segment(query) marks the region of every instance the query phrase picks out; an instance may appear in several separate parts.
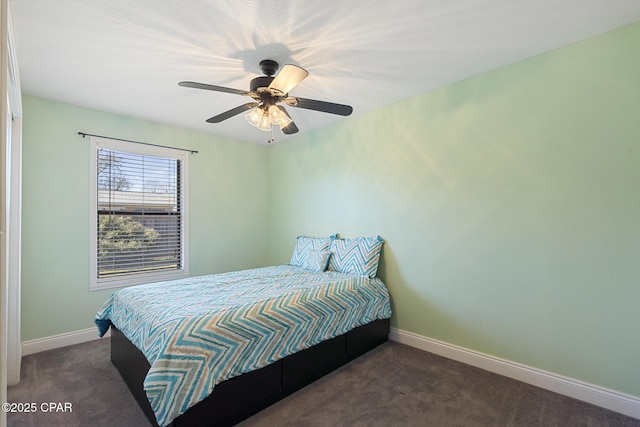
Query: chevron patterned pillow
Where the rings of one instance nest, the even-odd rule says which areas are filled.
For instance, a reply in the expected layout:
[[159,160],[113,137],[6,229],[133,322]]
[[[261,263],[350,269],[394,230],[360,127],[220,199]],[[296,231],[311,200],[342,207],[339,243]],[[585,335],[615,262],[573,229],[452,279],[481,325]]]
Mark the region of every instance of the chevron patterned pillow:
[[319,238],[303,236],[298,236],[296,242],[290,262],[291,265],[299,266],[305,268],[305,265],[314,265],[314,260],[308,258],[316,256],[311,251],[319,252],[328,251],[331,243],[332,237],[325,237]]
[[384,240],[379,236],[373,237],[365,237],[346,239],[333,239],[331,242],[331,255],[328,270],[337,271],[347,273],[353,273],[374,278],[377,272],[380,254]]
[[303,261],[303,265],[301,267],[314,272],[322,272],[326,271],[331,253],[329,250],[319,251],[313,250],[309,250],[307,256]]

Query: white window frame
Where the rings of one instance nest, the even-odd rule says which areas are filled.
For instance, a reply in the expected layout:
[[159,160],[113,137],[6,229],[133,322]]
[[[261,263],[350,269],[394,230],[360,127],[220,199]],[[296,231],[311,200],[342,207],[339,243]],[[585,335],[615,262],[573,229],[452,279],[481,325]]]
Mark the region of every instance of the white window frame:
[[[146,283],[184,278],[189,276],[188,265],[189,267],[188,240],[189,233],[188,219],[189,200],[188,189],[189,165],[188,167],[189,154],[185,151],[162,147],[132,143],[116,140],[91,136],[90,141],[90,256],[90,273],[89,290],[97,290],[128,286]],[[108,149],[135,154],[173,158],[181,161],[181,227],[181,269],[168,271],[138,273],[127,275],[99,278],[97,268],[98,255],[97,250],[98,243],[97,180],[97,158],[99,149]]]

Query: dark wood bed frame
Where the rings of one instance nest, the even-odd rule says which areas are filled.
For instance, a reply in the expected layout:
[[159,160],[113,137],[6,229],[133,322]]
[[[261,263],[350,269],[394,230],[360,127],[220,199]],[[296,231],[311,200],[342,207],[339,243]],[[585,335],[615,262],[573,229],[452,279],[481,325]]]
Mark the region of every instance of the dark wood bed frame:
[[[286,357],[261,369],[228,380],[216,385],[211,395],[178,417],[170,425],[174,427],[217,426],[233,425],[245,419],[379,345],[387,341],[390,327],[389,319],[382,319],[356,328],[343,335],[320,343],[312,347]],[[111,359],[147,417],[154,426],[158,426],[155,417],[143,388],[143,381],[151,365],[140,350],[134,345],[116,328],[112,325],[111,344]]]

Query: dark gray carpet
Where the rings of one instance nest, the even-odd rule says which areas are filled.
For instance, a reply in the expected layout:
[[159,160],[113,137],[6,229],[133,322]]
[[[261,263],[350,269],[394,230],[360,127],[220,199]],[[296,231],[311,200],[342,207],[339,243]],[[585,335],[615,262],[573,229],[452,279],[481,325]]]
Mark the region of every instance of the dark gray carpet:
[[[267,426],[544,426],[640,426],[640,421],[566,397],[390,341],[240,424],[244,427]],[[9,402],[34,402],[39,407],[36,413],[8,413],[8,426],[150,426],[109,359],[109,340],[104,339],[28,356],[23,359],[21,383],[8,389]],[[40,410],[41,403],[72,403],[72,412],[45,413]]]

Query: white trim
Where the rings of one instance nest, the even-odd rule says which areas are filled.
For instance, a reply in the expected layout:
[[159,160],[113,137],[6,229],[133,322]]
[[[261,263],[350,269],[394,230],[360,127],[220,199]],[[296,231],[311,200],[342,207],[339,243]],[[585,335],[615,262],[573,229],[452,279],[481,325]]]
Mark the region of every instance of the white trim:
[[22,190],[22,113],[21,92],[18,65],[12,22],[11,4],[7,4],[7,74],[6,78],[8,105],[11,118],[7,117],[8,138],[5,149],[7,174],[5,178],[7,187],[5,196],[8,209],[6,247],[8,251],[6,264],[7,274],[7,332],[6,364],[7,368],[6,377],[7,385],[15,385],[20,381],[21,363],[21,347],[20,343],[21,319],[21,246]]
[[473,366],[514,379],[595,405],[632,417],[640,419],[640,398],[535,368],[437,340],[392,327],[388,339]]
[[[55,349],[100,339],[98,335],[98,331],[96,327],[46,337],[22,342],[22,352],[23,356],[38,353],[44,351]],[[110,337],[110,328],[104,336],[105,337]]]
[[19,68],[16,53],[16,45],[14,39],[12,20],[11,5],[7,4],[7,11],[8,15],[7,22],[7,43],[8,47],[7,70],[7,92],[11,109],[12,118],[22,117],[21,88],[19,74]]
[[9,237],[7,244],[8,248],[7,271],[8,275],[7,290],[7,311],[9,327],[7,337],[7,385],[15,385],[20,381],[21,361],[21,347],[20,343],[21,323],[21,247],[22,238],[21,236],[22,212],[22,116],[15,116],[10,124],[11,130],[10,152],[6,154],[10,156],[8,170],[10,167],[10,181],[7,188],[9,203],[8,233]]

